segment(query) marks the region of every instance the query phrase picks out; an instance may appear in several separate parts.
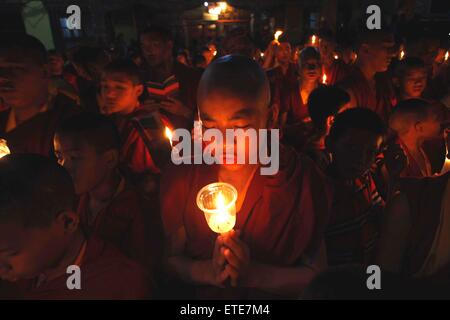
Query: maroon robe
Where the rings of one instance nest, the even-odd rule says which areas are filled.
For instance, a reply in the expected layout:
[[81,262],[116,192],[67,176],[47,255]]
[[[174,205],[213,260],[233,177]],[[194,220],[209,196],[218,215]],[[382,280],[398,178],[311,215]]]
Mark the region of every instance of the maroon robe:
[[95,235],[113,244],[129,257],[154,270],[158,269],[161,260],[163,248],[163,236],[162,225],[158,206],[139,195],[131,186],[126,185],[112,200],[105,208],[98,212],[94,220],[89,223],[89,195],[85,194],[80,197],[78,205],[77,212],[80,216],[81,224],[84,231],[87,236]]
[[[249,247],[252,258],[262,263],[279,266],[299,266],[301,257],[315,255],[322,240],[330,206],[330,188],[325,182],[324,177],[309,159],[300,156],[291,149],[281,146],[280,151],[280,171],[274,176],[262,176],[257,170],[250,184],[241,208],[237,215],[235,229],[241,230],[243,240]],[[187,240],[185,254],[193,259],[211,259],[214,245],[217,235],[208,228],[203,212],[196,206],[196,195],[203,186],[217,181],[217,167],[204,165],[180,165],[167,170],[161,181],[161,208],[166,235],[170,236],[181,227],[185,227]],[[204,288],[196,287],[196,298],[250,298],[261,297],[260,291],[241,288],[233,289]]]
[[387,123],[393,106],[396,105],[396,97],[393,85],[386,72],[375,74],[375,93],[371,88],[367,80],[359,68],[354,65],[347,76],[338,83],[342,88],[352,93],[356,101],[356,106],[368,108],[375,112]]
[[79,299],[144,299],[150,297],[150,291],[148,285],[147,276],[145,270],[139,265],[133,261],[127,258],[117,249],[94,237],[88,241],[84,257],[80,266],[81,274],[81,290],[68,290],[66,282],[70,274],[64,274],[57,278],[49,281],[38,287],[35,286],[36,281],[21,281],[17,283],[21,297],[28,300]]
[[57,95],[49,104],[49,110],[38,114],[26,121],[20,124],[11,131],[6,132],[6,127],[10,111],[10,109],[0,112],[0,137],[5,138],[9,148],[12,153],[35,153],[47,156],[53,156],[53,137],[57,127],[63,119],[75,114],[78,110],[73,100],[63,95]]

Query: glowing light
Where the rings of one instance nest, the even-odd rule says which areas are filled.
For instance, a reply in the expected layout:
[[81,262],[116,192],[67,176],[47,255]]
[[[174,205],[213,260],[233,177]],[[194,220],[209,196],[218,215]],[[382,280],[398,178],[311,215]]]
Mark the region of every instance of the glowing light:
[[444,58],[444,61],[447,61],[449,57],[449,51],[446,51]]
[[279,38],[279,35],[280,37],[283,33],[283,31],[279,30],[277,30],[274,35],[274,38],[277,42]]
[[340,59],[339,58],[339,57],[336,53],[334,56],[335,61],[336,60]]
[[173,136],[173,133],[171,129],[170,131],[170,128],[166,126],[165,129],[165,135],[169,140],[171,146],[173,146],[172,140]]
[[214,50],[213,53],[214,56],[218,55],[217,54],[217,50]]
[[327,75],[324,73],[322,77],[322,83],[325,84],[327,83]]
[[399,59],[402,60],[403,59],[405,55],[405,51],[403,50],[401,50],[400,53]]
[[209,3],[208,5],[208,2],[204,2],[204,6],[207,7],[208,7]]
[[262,51],[260,54],[261,58],[265,57],[264,56],[264,53]]
[[316,35],[312,35],[311,40],[311,42],[314,46],[316,43],[317,38]]
[[7,145],[7,141],[3,139],[0,139],[0,158],[1,158],[9,154],[10,154],[10,150]]
[[218,3],[220,8],[221,8],[221,11],[226,11],[228,6],[226,2],[220,2]]
[[220,182],[210,184],[202,188],[197,195],[196,201],[198,206],[203,212],[207,223],[211,230],[217,233],[224,233],[232,230],[236,222],[236,209],[237,191],[232,185]]

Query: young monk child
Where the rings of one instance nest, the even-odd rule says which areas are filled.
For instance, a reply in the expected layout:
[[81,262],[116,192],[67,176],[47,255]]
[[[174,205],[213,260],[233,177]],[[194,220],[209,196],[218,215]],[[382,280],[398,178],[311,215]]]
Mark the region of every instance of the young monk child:
[[372,111],[365,108],[352,108],[337,115],[326,139],[326,146],[332,156],[332,161],[326,172],[334,184],[334,198],[329,223],[326,233],[327,259],[330,266],[355,263],[360,264],[370,264],[374,258],[379,232],[379,223],[384,203],[377,190],[370,170],[380,149],[385,131],[382,121],[378,115]]
[[113,122],[105,116],[88,113],[82,113],[65,120],[57,130],[54,140],[55,154],[60,164],[65,167],[73,179],[76,193],[79,197],[77,212],[80,218],[81,225],[87,236],[95,235],[114,244],[128,256],[146,266],[154,267],[160,261],[162,250],[162,228],[157,206],[151,204],[140,195],[127,181],[119,171],[119,134]]
[[140,299],[148,297],[150,292],[144,269],[136,263],[126,257],[118,250],[96,237],[86,238],[79,225],[79,216],[72,208],[75,196],[73,183],[67,171],[53,160],[40,155],[30,154],[12,154],[0,159],[0,279],[15,283],[17,297],[28,299]]
[[161,120],[158,125],[159,115],[140,108],[139,98],[142,94],[144,89],[139,73],[139,68],[130,61],[120,60],[107,65],[102,75],[100,95],[100,113],[111,116],[119,130],[121,142],[120,159],[122,170],[132,182],[147,189],[149,192],[155,189],[156,174],[160,172],[159,167],[166,163],[169,153],[169,141],[164,136],[164,127]]
[[[196,298],[210,298],[297,297],[316,272],[325,266],[322,233],[329,207],[329,190],[320,173],[310,161],[287,148],[280,146],[280,170],[272,175],[261,175],[259,164],[180,165],[169,169],[161,179],[161,200],[163,220],[168,244],[166,267],[170,274],[192,289]],[[246,56],[230,55],[215,60],[206,70],[201,79],[198,92],[199,114],[204,129],[215,128],[224,133],[226,129],[241,128],[245,130],[270,128],[271,116],[269,82],[263,70],[256,61]],[[196,205],[196,196],[200,189],[210,183],[219,181],[230,183],[238,190],[236,209],[237,220],[234,230],[218,236],[208,226],[203,213]],[[249,150],[241,145],[234,155],[242,152],[248,155]]]
[[407,57],[400,61],[399,61],[395,68],[393,80],[398,92],[397,91],[398,101],[416,98],[421,98],[424,90],[427,84],[427,70],[424,62],[419,58],[411,57]]
[[389,120],[390,128],[395,131],[398,136],[398,141],[402,148],[407,158],[407,164],[400,174],[401,177],[423,177],[432,175],[432,165],[428,156],[423,149],[423,145],[425,141],[438,137],[441,132],[441,122],[439,118],[439,114],[437,108],[426,101],[421,99],[409,99],[400,102],[395,108]]
[[48,156],[53,154],[52,143],[54,131],[61,120],[77,111],[76,105],[73,100],[62,94],[54,95],[49,95],[50,74],[48,66],[47,52],[43,44],[37,39],[29,35],[3,34],[0,38],[0,100],[4,106],[4,110],[0,112],[0,136],[7,140],[11,152],[30,153],[36,153]]

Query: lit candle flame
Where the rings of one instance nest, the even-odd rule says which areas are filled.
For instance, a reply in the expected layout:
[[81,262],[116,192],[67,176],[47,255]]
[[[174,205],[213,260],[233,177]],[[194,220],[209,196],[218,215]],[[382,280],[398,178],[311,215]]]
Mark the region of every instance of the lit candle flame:
[[170,128],[166,126],[165,129],[165,136],[169,139],[171,147],[172,146],[173,146],[172,142],[173,134],[172,130],[170,130]]
[[216,56],[217,54],[217,50],[214,50],[213,52],[213,56]]
[[446,51],[444,58],[444,61],[447,61],[449,57],[449,51]]
[[225,2],[219,2],[219,6],[221,9],[221,11],[226,11],[227,7],[227,3]]
[[327,79],[327,75],[324,73],[322,77],[322,83],[325,84],[326,84]]
[[404,58],[405,54],[404,50],[401,50],[400,55],[400,60],[402,60]]
[[279,38],[279,35],[280,37],[283,33],[283,31],[279,30],[277,30],[274,35],[274,38],[277,42]]
[[262,51],[260,54],[261,58],[265,57],[264,56],[264,53]]
[[339,58],[339,57],[336,53],[334,56],[335,61],[336,60],[340,59]]
[[311,43],[314,45],[316,42],[316,36],[314,35],[312,35],[311,39]]
[[9,154],[10,154],[10,149],[8,148],[6,140],[2,139],[0,139],[0,158],[1,158]]

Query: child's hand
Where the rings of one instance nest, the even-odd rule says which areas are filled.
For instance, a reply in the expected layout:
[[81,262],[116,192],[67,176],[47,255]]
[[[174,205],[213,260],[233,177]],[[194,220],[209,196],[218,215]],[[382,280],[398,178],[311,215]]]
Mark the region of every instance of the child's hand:
[[224,254],[225,258],[228,263],[225,268],[228,272],[230,276],[231,280],[231,285],[235,288],[238,284],[238,280],[246,277],[249,269],[250,261],[250,251],[247,245],[239,238],[241,232],[232,230],[227,234],[223,236],[223,243],[225,247]]
[[226,262],[224,254],[223,255],[225,249],[223,245],[223,238],[220,234],[216,239],[213,253],[212,264],[212,275],[211,284],[220,287],[224,287],[224,283],[229,276],[228,272],[225,268],[225,264]]

